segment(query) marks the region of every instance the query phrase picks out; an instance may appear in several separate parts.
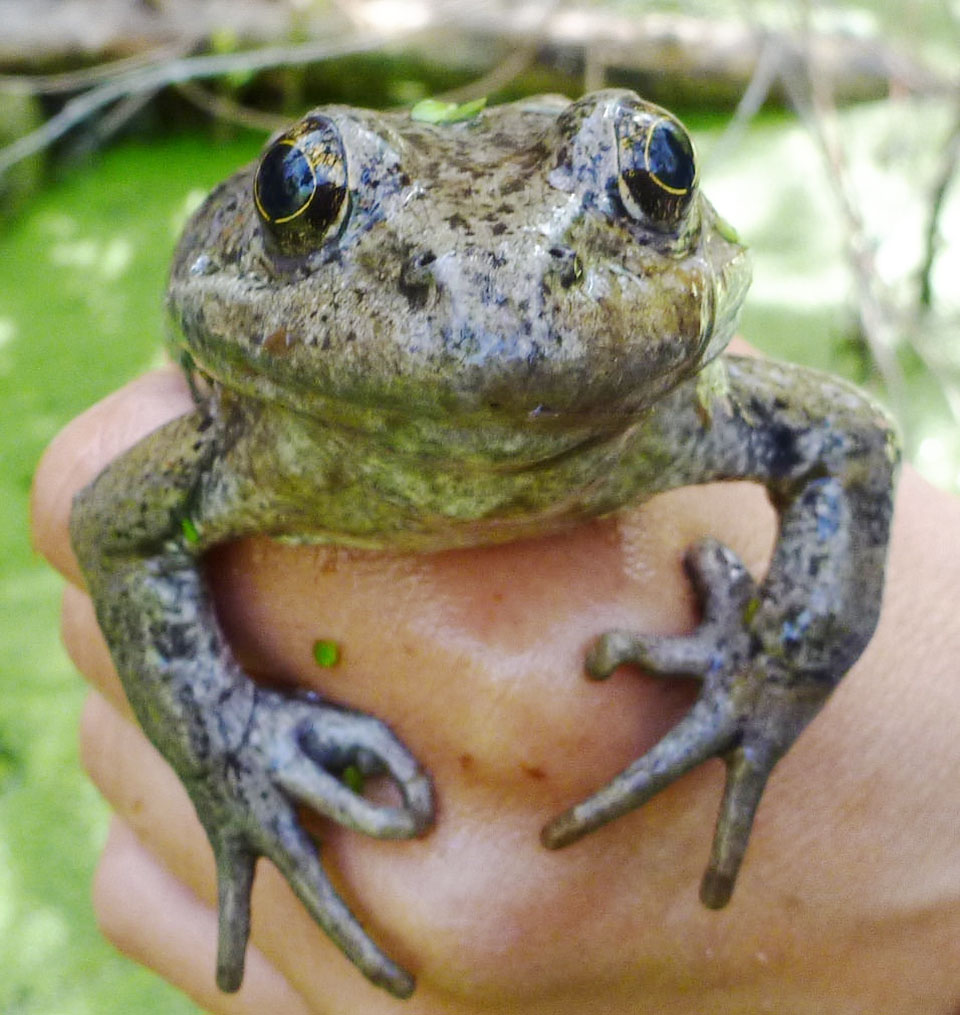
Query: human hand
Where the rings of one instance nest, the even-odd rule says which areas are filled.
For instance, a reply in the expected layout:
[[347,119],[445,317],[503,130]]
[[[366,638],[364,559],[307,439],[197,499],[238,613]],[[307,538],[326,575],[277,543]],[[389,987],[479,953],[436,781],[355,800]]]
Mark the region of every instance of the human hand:
[[[399,1003],[368,985],[320,933],[269,864],[261,864],[254,894],[253,942],[244,987],[237,996],[221,995],[213,985],[216,924],[211,853],[181,785],[136,728],[93,617],[65,534],[72,493],[138,437],[191,405],[180,376],[166,370],[141,379],[73,422],[53,444],[38,471],[33,509],[37,546],[70,582],[64,601],[64,638],[73,660],[94,687],[82,730],[85,764],[118,816],[99,870],[94,901],[108,937],[216,1013],[473,1015],[741,1013],[949,1012],[960,1004],[960,979],[952,959],[960,925],[960,820],[954,773],[960,769],[957,686],[960,651],[960,503],[906,472],[899,492],[888,589],[880,627],[870,647],[770,780],[736,892],[727,910],[709,913],[697,901],[724,774],[718,761],[700,767],[639,810],[561,852],[546,852],[537,838],[545,821],[589,793],[656,741],[691,703],[696,688],[624,669],[602,685],[583,678],[583,657],[597,634],[614,627],[680,632],[693,626],[696,607],[679,563],[688,544],[705,535],[716,535],[762,573],[774,535],[774,517],[761,490],[745,483],[693,488],[661,496],[639,509],[550,538],[479,550],[416,556],[351,553],[246,540],[209,555],[220,615],[249,673],[299,684],[386,720],[433,775],[439,803],[437,825],[423,841],[379,842],[312,820],[337,884],[378,942],[419,978],[413,1000]],[[330,638],[343,647],[342,663],[324,671],[310,661],[315,639]]]

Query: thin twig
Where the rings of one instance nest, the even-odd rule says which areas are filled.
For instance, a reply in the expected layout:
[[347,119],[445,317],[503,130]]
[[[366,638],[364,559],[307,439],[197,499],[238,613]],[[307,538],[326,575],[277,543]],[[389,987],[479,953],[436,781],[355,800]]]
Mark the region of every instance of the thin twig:
[[[538,34],[545,30],[560,3],[560,0],[549,0],[541,4],[536,17],[531,20],[528,27],[532,29],[537,38],[516,45],[505,58],[484,75],[463,86],[448,90],[436,97],[444,101],[457,102],[467,101],[494,93],[503,88],[525,71],[536,61],[541,42]],[[484,5],[475,3],[472,10],[475,15],[482,13]]]
[[289,118],[261,111],[238,103],[226,96],[219,95],[193,82],[181,82],[175,86],[176,90],[193,105],[217,119],[246,128],[271,132],[281,129],[289,123]]
[[450,102],[462,102],[494,93],[503,88],[526,70],[536,58],[538,48],[533,45],[525,45],[511,52],[498,64],[486,74],[464,85],[439,94],[434,98]]
[[761,30],[760,49],[751,78],[738,103],[733,115],[720,136],[709,151],[709,158],[720,163],[728,152],[736,149],[750,123],[760,110],[779,74],[784,51],[782,40],[779,36]]
[[119,101],[96,123],[95,134],[96,143],[101,145],[118,132],[151,101],[157,93],[158,89],[151,91],[141,92],[130,95]]
[[919,304],[922,310],[927,311],[932,307],[933,296],[932,287],[932,273],[936,257],[939,251],[941,238],[939,228],[940,218],[947,194],[960,166],[960,103],[958,103],[956,120],[945,146],[940,174],[932,192],[930,212],[925,233],[925,255],[919,273]]
[[300,45],[268,47],[244,52],[186,57],[122,74],[70,100],[63,109],[40,127],[0,150],[0,175],[20,161],[39,152],[98,111],[118,100],[137,93],[149,92],[174,84],[237,72],[249,72],[273,67],[294,65],[376,49],[389,41],[411,34],[399,30],[389,36],[379,32],[356,35],[338,42],[314,41]]
[[584,47],[583,62],[584,66],[583,73],[583,87],[585,92],[590,92],[598,90],[604,87],[607,71],[607,64],[600,46],[595,43],[588,42]]
[[149,51],[82,69],[46,75],[0,75],[0,90],[8,88],[35,94],[55,94],[82,90],[124,73],[151,66],[159,65],[185,56],[201,40],[197,39],[158,47]]
[[837,114],[832,95],[829,75],[820,67],[814,67],[812,49],[808,46],[804,57],[794,69],[784,65],[781,71],[781,78],[791,102],[821,150],[827,170],[827,176],[845,224],[845,246],[855,285],[858,314],[862,334],[896,409],[903,405],[904,399],[904,381],[895,353],[896,329],[892,323],[893,315],[877,291],[877,278],[872,247],[862,215],[853,197],[846,154],[836,131]]

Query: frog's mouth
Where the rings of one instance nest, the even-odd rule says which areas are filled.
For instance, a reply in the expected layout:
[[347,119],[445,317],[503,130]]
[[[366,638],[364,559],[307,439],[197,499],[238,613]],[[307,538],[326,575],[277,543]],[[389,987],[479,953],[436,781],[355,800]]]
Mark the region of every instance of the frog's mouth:
[[333,431],[345,445],[355,448],[359,454],[389,455],[410,471],[426,468],[448,476],[515,475],[558,467],[566,461],[602,453],[605,447],[614,455],[616,444],[641,422],[647,412],[564,415],[541,406],[520,417],[487,411],[468,414],[438,415],[371,404],[319,393],[311,387],[309,404],[305,405],[301,393],[283,380],[229,368],[224,371],[219,363],[197,362],[192,353],[195,343],[187,343],[171,322],[167,341],[188,377],[195,399],[203,405],[225,390],[249,396],[252,401],[275,404],[296,415],[302,425]]
[[[721,251],[727,256],[715,267],[712,277],[712,310],[709,316],[709,326],[705,328],[701,347],[700,362],[703,366],[710,362],[726,348],[736,333],[746,295],[752,280],[752,269],[748,252],[742,245],[731,250],[728,242]],[[703,244],[709,249],[711,245],[709,236]]]

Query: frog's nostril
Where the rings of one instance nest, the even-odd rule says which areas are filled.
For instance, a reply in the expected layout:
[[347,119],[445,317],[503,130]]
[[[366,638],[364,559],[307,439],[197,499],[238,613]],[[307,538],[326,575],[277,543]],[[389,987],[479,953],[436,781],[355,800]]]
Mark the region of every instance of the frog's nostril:
[[552,246],[548,252],[556,263],[556,271],[563,288],[568,288],[580,280],[583,274],[583,264],[577,252],[571,248],[562,246]]
[[412,310],[421,309],[428,301],[431,291],[436,284],[436,279],[430,267],[437,259],[436,253],[428,249],[419,251],[406,259],[401,267],[398,283],[399,290],[409,300]]
[[411,264],[416,268],[425,268],[437,260],[436,255],[432,250],[427,250],[419,253],[411,258]]

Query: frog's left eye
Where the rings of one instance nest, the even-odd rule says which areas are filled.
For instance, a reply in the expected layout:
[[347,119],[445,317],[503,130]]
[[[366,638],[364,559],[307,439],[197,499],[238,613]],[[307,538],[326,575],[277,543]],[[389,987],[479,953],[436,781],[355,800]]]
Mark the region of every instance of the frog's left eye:
[[340,225],[346,210],[346,161],[340,136],[333,123],[324,117],[308,117],[274,142],[262,156],[254,181],[254,199],[258,214],[271,240],[284,254],[299,255],[312,251]]
[[695,192],[697,180],[697,166],[693,143],[683,126],[663,111],[651,108],[625,108],[616,124],[619,165],[619,191],[622,202],[631,217],[661,231],[674,229],[681,221]]

